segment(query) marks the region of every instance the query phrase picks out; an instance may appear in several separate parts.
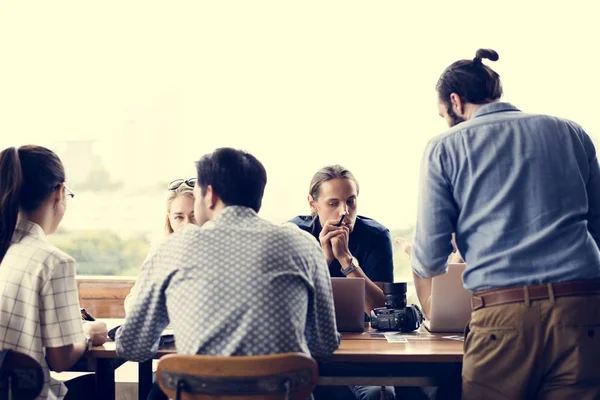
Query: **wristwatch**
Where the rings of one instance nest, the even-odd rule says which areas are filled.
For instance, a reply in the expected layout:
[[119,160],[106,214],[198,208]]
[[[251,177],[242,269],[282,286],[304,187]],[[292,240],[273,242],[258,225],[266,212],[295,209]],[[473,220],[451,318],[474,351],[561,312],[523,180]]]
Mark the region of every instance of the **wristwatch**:
[[85,350],[84,354],[88,353],[91,349],[92,349],[93,345],[91,337],[86,335],[85,338]]
[[345,269],[342,267],[341,269],[341,273],[345,276],[346,276],[355,271],[356,271],[359,266],[357,259],[354,257],[352,257],[352,260],[349,267]]

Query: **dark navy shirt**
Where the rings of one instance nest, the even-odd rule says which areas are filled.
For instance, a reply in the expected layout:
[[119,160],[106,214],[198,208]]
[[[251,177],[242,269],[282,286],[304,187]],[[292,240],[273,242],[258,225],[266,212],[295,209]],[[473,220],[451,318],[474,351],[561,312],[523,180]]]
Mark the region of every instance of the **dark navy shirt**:
[[[372,219],[361,216],[357,216],[355,224],[349,238],[349,249],[351,253],[357,260],[360,266],[369,279],[374,282],[393,282],[393,255],[391,238],[389,230],[379,223]],[[289,221],[314,236],[317,241],[322,228],[318,217],[315,217],[314,226],[313,230],[313,217],[309,216],[298,216]],[[343,277],[341,270],[341,266],[338,260],[335,259],[329,266],[330,275],[333,277]]]

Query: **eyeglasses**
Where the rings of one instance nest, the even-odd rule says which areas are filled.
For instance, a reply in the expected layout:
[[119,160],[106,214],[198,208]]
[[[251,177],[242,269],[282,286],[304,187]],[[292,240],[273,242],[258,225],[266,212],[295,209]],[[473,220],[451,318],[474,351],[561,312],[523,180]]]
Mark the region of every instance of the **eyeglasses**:
[[75,197],[75,196],[74,192],[67,187],[66,184],[64,185],[65,195],[70,198],[72,198],[71,199]]
[[[72,198],[76,197],[75,196],[74,192],[67,187],[65,183],[63,186],[64,193],[65,195],[66,196],[72,199]],[[53,190],[58,190],[56,189],[60,188],[61,184],[57,184],[59,185],[54,186]]]
[[190,178],[186,180],[182,179],[178,179],[171,181],[168,185],[168,190],[172,191],[176,191],[183,183],[193,189],[197,182],[197,178]]

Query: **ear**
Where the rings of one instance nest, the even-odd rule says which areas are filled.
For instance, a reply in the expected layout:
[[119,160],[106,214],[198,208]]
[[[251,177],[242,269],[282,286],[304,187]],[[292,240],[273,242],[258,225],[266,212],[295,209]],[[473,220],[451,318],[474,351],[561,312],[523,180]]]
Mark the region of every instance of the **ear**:
[[219,200],[218,196],[213,189],[211,185],[207,185],[205,194],[204,198],[205,204],[209,210],[214,210]]
[[64,182],[59,185],[56,188],[52,193],[52,200],[54,205],[64,202],[64,196],[65,198],[64,189],[65,185]]
[[459,95],[455,93],[451,93],[450,96],[450,100],[452,105],[453,111],[454,111],[456,115],[461,116],[464,114],[464,103]]
[[311,212],[315,213],[317,212],[316,201],[311,195],[308,195],[307,198]]

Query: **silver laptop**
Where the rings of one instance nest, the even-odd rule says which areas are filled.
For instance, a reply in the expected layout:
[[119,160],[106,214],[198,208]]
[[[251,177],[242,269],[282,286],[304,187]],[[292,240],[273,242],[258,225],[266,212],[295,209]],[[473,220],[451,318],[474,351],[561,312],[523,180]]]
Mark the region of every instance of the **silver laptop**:
[[354,278],[350,277],[338,278],[333,277],[331,280],[337,329],[341,332],[363,332],[365,323],[364,311],[365,299],[365,282],[363,278]]
[[447,273],[433,278],[432,285],[430,319],[424,322],[425,327],[432,332],[463,332],[471,314],[471,292],[465,289],[463,285],[462,275],[465,269],[466,264],[449,264]]

